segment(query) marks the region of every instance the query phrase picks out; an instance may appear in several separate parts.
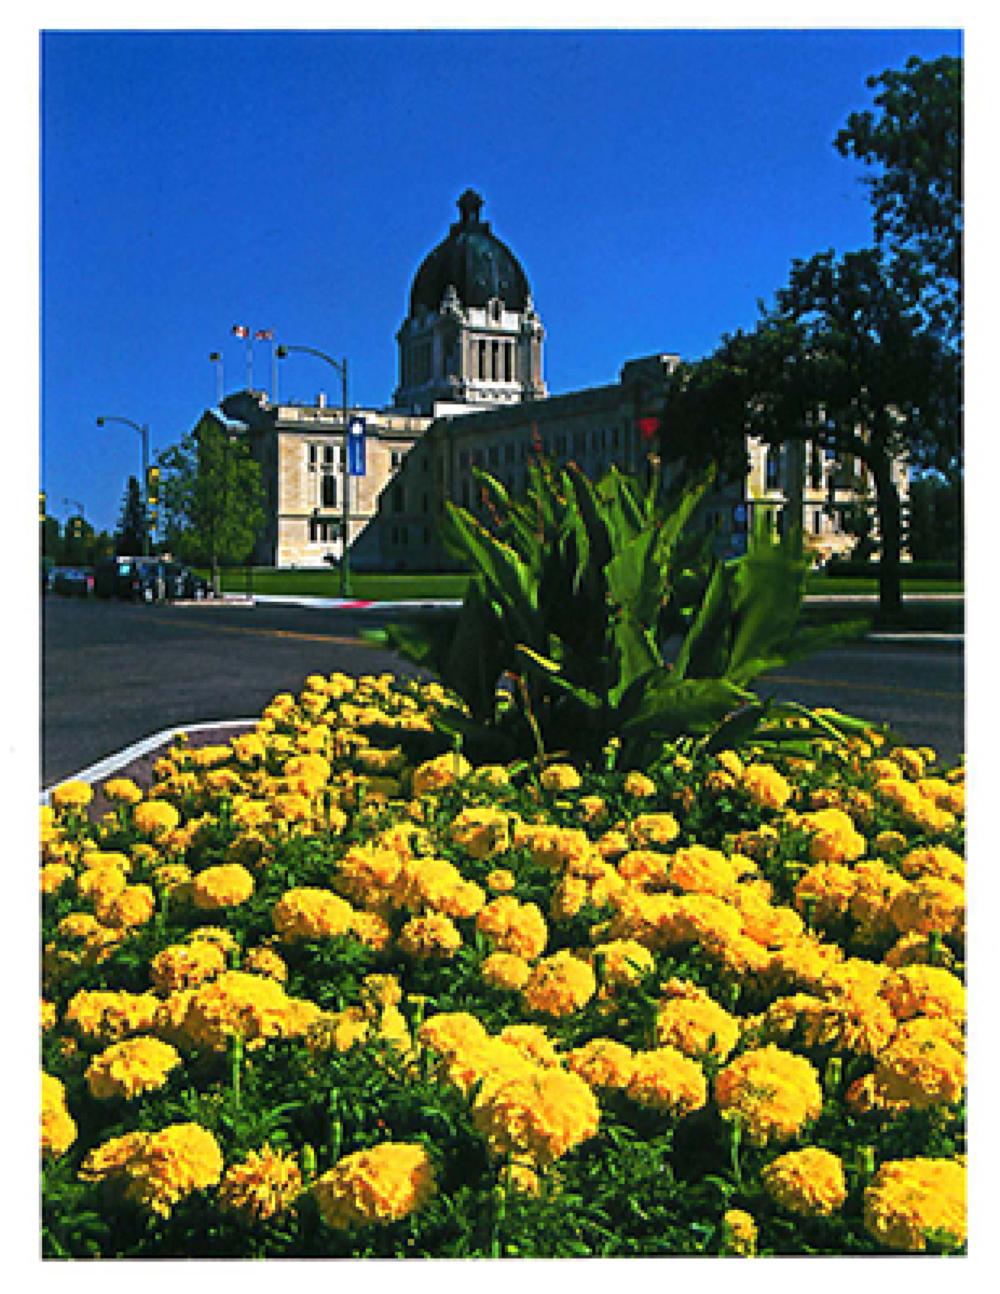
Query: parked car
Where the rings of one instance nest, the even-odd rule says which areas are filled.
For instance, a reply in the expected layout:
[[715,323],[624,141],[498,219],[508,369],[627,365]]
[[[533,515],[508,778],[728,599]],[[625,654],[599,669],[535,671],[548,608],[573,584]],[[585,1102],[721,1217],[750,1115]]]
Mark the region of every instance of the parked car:
[[94,573],[91,567],[54,567],[51,573],[51,581],[50,586],[54,592],[71,596],[89,596],[94,590]]
[[131,596],[131,586],[132,566],[136,559],[129,557],[115,557],[99,563],[95,568],[95,594],[102,598],[112,598],[116,597],[127,598]]
[[167,587],[167,597],[172,599],[201,600],[212,597],[213,593],[210,582],[188,567],[176,562],[165,562],[165,575]]

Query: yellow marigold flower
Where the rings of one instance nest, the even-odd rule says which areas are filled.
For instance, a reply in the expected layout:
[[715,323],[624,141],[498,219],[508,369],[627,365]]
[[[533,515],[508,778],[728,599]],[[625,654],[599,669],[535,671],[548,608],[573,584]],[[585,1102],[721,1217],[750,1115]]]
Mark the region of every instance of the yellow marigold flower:
[[67,864],[61,863],[48,863],[40,869],[40,888],[42,893],[49,895],[57,893],[67,881],[74,876],[73,868]]
[[577,809],[586,824],[595,825],[605,820],[607,816],[607,805],[602,796],[592,794],[581,796],[577,802]]
[[188,935],[188,943],[196,943],[203,940],[216,944],[224,953],[229,954],[238,950],[240,946],[239,942],[230,931],[222,927],[206,925],[197,928]]
[[326,938],[349,933],[355,912],[347,902],[330,891],[311,887],[297,887],[285,892],[272,911],[272,918],[275,929],[285,942]]
[[301,1170],[293,1155],[274,1150],[266,1143],[260,1151],[250,1150],[244,1160],[226,1169],[219,1187],[219,1204],[226,1210],[243,1215],[254,1221],[265,1221],[286,1210],[301,1193],[303,1185]]
[[377,912],[354,911],[351,920],[350,932],[358,941],[374,951],[380,952],[387,948],[392,938],[392,930],[387,920]]
[[530,976],[531,970],[529,963],[517,955],[498,951],[491,954],[484,960],[481,969],[481,975],[485,982],[495,988],[516,991],[522,989]]
[[511,842],[510,815],[491,806],[467,808],[461,811],[450,825],[449,832],[452,841],[459,845],[479,861],[507,851]]
[[933,846],[911,850],[900,860],[899,867],[904,876],[912,880],[925,876],[929,876],[961,884],[965,879],[965,863],[961,855],[945,846]]
[[449,753],[424,762],[415,769],[412,776],[411,793],[415,797],[441,790],[469,776],[472,770],[468,761],[459,753]]
[[125,929],[130,929],[146,924],[154,914],[156,905],[155,894],[149,885],[128,885],[118,893],[100,897],[96,904],[95,909],[100,920],[107,925]]
[[676,1048],[689,1057],[702,1057],[709,1054],[720,1060],[725,1060],[737,1046],[740,1034],[739,1022],[722,1007],[707,997],[696,999],[676,997],[662,1003],[657,1010],[655,1025],[657,1046]]
[[802,935],[804,928],[802,918],[791,908],[772,905],[765,896],[767,890],[758,890],[752,883],[737,885],[732,895],[732,902],[738,911],[742,920],[743,933],[765,948],[775,948],[790,944]]
[[283,1034],[289,1002],[280,984],[270,978],[237,971],[227,971],[194,991],[187,1004],[183,1027],[186,1038],[197,1046],[216,1051],[224,1051],[231,1036],[239,1036],[252,1043]]
[[478,1018],[466,1012],[443,1012],[427,1017],[416,1032],[419,1041],[446,1056],[452,1056],[464,1049],[487,1040],[488,1036],[486,1029]]
[[247,901],[254,893],[254,879],[248,870],[239,864],[222,864],[204,869],[194,877],[191,894],[194,905],[201,910],[214,911],[237,906]]
[[918,751],[914,749],[900,746],[891,751],[889,755],[889,760],[896,764],[910,777],[917,779],[923,776],[925,769],[925,763]]
[[628,852],[632,844],[630,836],[623,830],[613,828],[603,834],[596,842],[595,847],[600,856],[606,860],[613,860]]
[[50,795],[50,801],[53,807],[58,810],[82,810],[90,804],[93,798],[93,790],[89,784],[80,780],[71,780],[54,787]]
[[146,801],[135,806],[133,813],[133,824],[138,831],[145,835],[158,838],[176,829],[180,823],[180,813],[173,805],[162,799]]
[[820,988],[830,969],[842,959],[843,954],[836,945],[824,943],[812,935],[804,934],[775,949],[770,955],[767,967],[767,978],[772,981],[810,990]]
[[707,1098],[707,1082],[700,1065],[673,1046],[660,1046],[653,1050],[634,1054],[631,1077],[625,1090],[628,1096],[638,1104],[679,1117],[689,1114],[705,1105]]
[[633,886],[644,888],[662,887],[666,882],[671,859],[668,855],[650,849],[631,849],[617,862],[617,871],[619,876]]
[[719,766],[731,776],[737,779],[741,779],[744,772],[743,762],[735,751],[727,749],[716,753],[715,759]]
[[656,794],[657,787],[655,781],[641,772],[633,770],[626,775],[623,787],[624,792],[637,798],[647,798]]
[[487,889],[497,894],[507,893],[515,888],[516,878],[510,870],[497,868],[490,871],[486,877],[485,882]]
[[843,1164],[838,1156],[824,1149],[813,1146],[785,1153],[769,1163],[761,1172],[761,1179],[768,1192],[777,1203],[789,1211],[806,1217],[830,1215],[840,1209],[847,1195]]
[[935,1105],[950,1105],[960,1100],[965,1086],[965,1063],[963,1053],[941,1038],[929,1034],[911,1035],[896,1039],[878,1056],[875,1073],[875,1092],[888,1102],[901,1102],[918,1109],[925,1109]]
[[732,863],[720,852],[697,844],[677,850],[670,863],[668,876],[670,883],[683,892],[713,895],[720,898],[729,898],[734,894],[738,880],[738,873]]
[[849,902],[850,915],[861,924],[863,934],[873,937],[891,933],[893,926],[891,915],[892,904],[901,891],[907,889],[907,883],[894,868],[889,867],[879,860],[861,861],[853,868],[854,890]]
[[80,989],[68,1002],[63,1022],[75,1029],[82,1037],[105,1042],[117,1041],[128,1035],[147,1031],[152,1027],[159,1001],[153,993],[136,994],[109,990],[92,990]]
[[484,905],[476,915],[476,928],[500,951],[513,953],[530,961],[540,956],[545,947],[548,937],[548,930],[544,917],[538,907],[534,903],[522,904],[514,897],[505,895],[492,900]]
[[477,781],[481,781],[496,787],[502,787],[510,784],[510,778],[507,768],[501,765],[493,764],[477,766],[472,772]]
[[874,849],[877,853],[895,855],[906,849],[908,842],[907,838],[903,833],[893,830],[883,830],[876,835],[874,842]]
[[552,764],[543,770],[539,779],[543,789],[552,792],[561,792],[578,790],[583,783],[579,773],[571,764]]
[[938,964],[949,970],[957,961],[951,950],[930,937],[911,932],[900,937],[884,956],[884,964],[888,967],[897,969],[907,965],[920,964]]
[[579,1075],[554,1067],[534,1067],[530,1071],[484,1085],[473,1104],[473,1122],[495,1156],[526,1157],[530,1163],[545,1167],[596,1134],[599,1126],[599,1106],[591,1089]]
[[219,1183],[223,1168],[223,1157],[215,1137],[205,1128],[194,1122],[170,1125],[158,1132],[146,1135],[125,1165],[125,1174],[128,1180],[125,1195],[151,1212],[167,1218],[174,1205],[195,1191],[204,1190]]
[[743,1257],[753,1257],[756,1252],[757,1230],[755,1221],[749,1213],[738,1209],[728,1209],[723,1217],[722,1236],[722,1250],[724,1254]]
[[672,813],[639,813],[629,824],[629,833],[641,850],[652,845],[668,845],[680,835],[680,824]]
[[763,1048],[747,1052],[729,1063],[715,1078],[715,1095],[723,1118],[740,1122],[752,1142],[761,1146],[773,1140],[785,1140],[797,1134],[807,1122],[817,1118],[822,1108],[822,1093],[818,1073],[808,1060],[770,1044]]
[[67,1108],[64,1085],[59,1079],[42,1071],[41,1079],[41,1152],[46,1157],[57,1158],[66,1152],[76,1139],[77,1127]]
[[124,891],[127,885],[127,879],[124,873],[115,866],[90,867],[78,875],[76,885],[78,895],[82,898],[92,900],[99,905],[106,905]]
[[537,962],[522,992],[523,1001],[530,1011],[558,1018],[571,1014],[586,1004],[596,992],[597,984],[593,970],[589,965],[565,949]]
[[242,763],[252,763],[261,761],[265,758],[266,750],[264,743],[260,735],[256,732],[251,731],[231,738],[230,743],[235,758]]
[[129,805],[138,803],[143,797],[142,791],[132,779],[124,778],[114,778],[105,782],[102,787],[103,793],[107,799],[113,803]]
[[215,944],[205,939],[191,944],[168,946],[155,955],[150,963],[151,978],[155,989],[160,993],[167,994],[181,989],[197,987],[226,970],[226,960],[224,952]]
[[266,976],[271,978],[282,984],[286,983],[288,976],[288,968],[284,960],[271,948],[267,946],[260,946],[248,950],[242,960],[242,969],[250,973]]
[[407,921],[399,933],[398,946],[402,952],[419,959],[443,957],[450,958],[462,947],[462,935],[449,916],[439,912],[432,912],[424,915],[414,917]]
[[633,1073],[635,1059],[632,1050],[624,1044],[609,1038],[598,1037],[566,1053],[566,1064],[571,1071],[577,1074],[593,1088],[624,1089],[630,1081]]
[[371,1149],[355,1152],[340,1159],[334,1167],[315,1182],[313,1190],[321,1216],[327,1225],[335,1229],[395,1222],[420,1210],[436,1194],[436,1183],[432,1162],[424,1147],[416,1144],[386,1142]]
[[966,1173],[964,1165],[954,1160],[917,1157],[912,1159],[889,1161],[882,1165],[864,1193],[864,1220],[867,1231],[888,1248],[908,1252],[925,1251],[928,1233],[947,1233],[959,1247],[964,1244],[966,1236]]
[[881,991],[898,1020],[907,1020],[917,1015],[942,1016],[956,1022],[965,1021],[965,987],[957,977],[946,969],[936,966],[912,965],[903,967],[888,976],[882,986]]
[[796,885],[794,894],[796,910],[805,913],[812,909],[815,919],[821,923],[843,916],[848,910],[858,884],[851,869],[837,863],[819,862],[810,867],[800,878]]
[[169,895],[180,897],[185,893],[193,874],[189,866],[179,863],[166,863],[156,867],[153,874],[154,882]]
[[600,957],[602,986],[612,989],[619,986],[638,983],[642,977],[655,970],[655,958],[648,948],[634,939],[619,939],[596,945],[588,956],[594,966]]
[[367,1040],[371,1032],[372,1023],[365,1011],[359,1007],[350,1007],[338,1012],[320,1014],[305,1031],[305,1043],[310,1052],[328,1052],[332,1050],[342,1053],[349,1051],[352,1047]]
[[55,1028],[58,1018],[57,1009],[54,1003],[43,998],[41,1001],[41,1006],[40,1010],[41,1016],[41,1028],[43,1032],[47,1032]]
[[894,925],[901,934],[913,932],[924,935],[935,933],[963,938],[965,923],[965,896],[963,887],[951,881],[925,874],[911,885],[906,885],[898,891],[892,901],[889,914]]
[[533,1063],[544,1066],[560,1065],[560,1058],[555,1045],[543,1027],[535,1024],[526,1023],[505,1026],[498,1035],[500,1041],[515,1048],[527,1059]]
[[85,1075],[90,1093],[95,1099],[108,1099],[116,1097],[131,1099],[146,1092],[157,1090],[165,1084],[171,1070],[181,1064],[181,1057],[173,1046],[156,1038],[143,1036],[128,1039],[111,1045],[92,1059]]
[[804,814],[801,818],[801,824],[810,834],[809,855],[815,863],[847,863],[859,858],[864,854],[866,846],[865,838],[858,833],[850,816],[840,809],[830,808]]
[[751,800],[760,807],[777,810],[783,808],[791,797],[792,787],[785,777],[770,764],[752,764],[745,767],[742,772],[741,783]]

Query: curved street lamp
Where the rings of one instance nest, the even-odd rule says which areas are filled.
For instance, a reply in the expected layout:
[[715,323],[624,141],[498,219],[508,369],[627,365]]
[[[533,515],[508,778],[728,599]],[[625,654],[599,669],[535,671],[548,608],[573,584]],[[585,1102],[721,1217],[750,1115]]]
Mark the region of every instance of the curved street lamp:
[[348,451],[348,422],[349,418],[348,397],[347,359],[337,360],[318,349],[308,346],[280,344],[274,352],[278,359],[286,358],[290,352],[306,353],[321,359],[333,367],[341,377],[343,432],[342,461],[342,537],[343,548],[340,570],[340,587],[341,597],[351,597],[351,588],[349,562],[349,490]]
[[[149,432],[148,425],[138,423],[125,417],[109,415],[103,415],[96,418],[97,426],[102,427],[110,422],[116,422],[130,427],[140,434],[141,440],[141,488],[145,501],[149,487],[148,477],[149,459]],[[149,527],[148,522],[143,527],[143,556],[149,556]],[[144,515],[146,510],[144,505]]]

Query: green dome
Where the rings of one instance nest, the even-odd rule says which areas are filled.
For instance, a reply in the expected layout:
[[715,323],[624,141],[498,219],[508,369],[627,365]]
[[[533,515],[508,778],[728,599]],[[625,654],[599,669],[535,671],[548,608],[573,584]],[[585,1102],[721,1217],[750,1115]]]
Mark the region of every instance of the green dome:
[[425,258],[414,279],[410,299],[410,315],[414,314],[422,307],[433,312],[439,309],[447,288],[453,285],[462,306],[484,306],[493,298],[501,300],[510,311],[524,311],[530,295],[527,277],[515,256],[491,231],[488,223],[480,219],[482,198],[470,189],[458,201],[460,219],[451,226],[448,236]]

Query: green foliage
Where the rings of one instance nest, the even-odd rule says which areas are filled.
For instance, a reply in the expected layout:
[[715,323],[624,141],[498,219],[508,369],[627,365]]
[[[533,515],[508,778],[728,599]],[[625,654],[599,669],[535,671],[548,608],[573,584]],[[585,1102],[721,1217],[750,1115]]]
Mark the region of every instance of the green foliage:
[[162,472],[161,494],[167,546],[186,561],[205,562],[214,568],[221,562],[235,563],[247,559],[266,518],[261,470],[244,440],[230,435],[214,416],[206,412],[194,430],[157,457]]
[[[856,631],[854,624],[804,630],[797,626],[807,567],[795,536],[776,544],[760,524],[745,556],[715,566],[703,593],[690,565],[684,563],[680,598],[675,587],[676,553],[692,556],[692,544],[682,542],[686,525],[713,476],[706,470],[664,504],[655,475],[645,486],[614,469],[594,485],[574,465],[559,469],[542,459],[530,465],[527,497],[517,503],[491,475],[478,473],[494,518],[493,528],[449,502],[444,540],[476,572],[459,613],[426,626],[393,626],[365,635],[433,671],[466,705],[438,715],[438,728],[480,758],[504,758],[560,752],[596,767],[612,740],[620,742],[619,767],[642,767],[670,741],[706,738],[735,711],[764,718],[764,709],[748,689],[755,677]],[[679,624],[686,631],[675,663],[665,661],[667,631]]]
[[136,556],[143,555],[147,524],[147,516],[144,498],[136,476],[129,476],[118,524],[115,534],[115,553],[120,556]]
[[929,62],[912,57],[901,70],[887,70],[867,82],[869,89],[879,89],[874,101],[877,110],[852,113],[834,143],[842,156],[854,156],[875,171],[865,179],[870,189],[876,238],[892,258],[916,251],[925,265],[926,295],[931,312],[956,336],[961,330],[960,292],[963,222],[962,167],[962,60],[947,55]]

